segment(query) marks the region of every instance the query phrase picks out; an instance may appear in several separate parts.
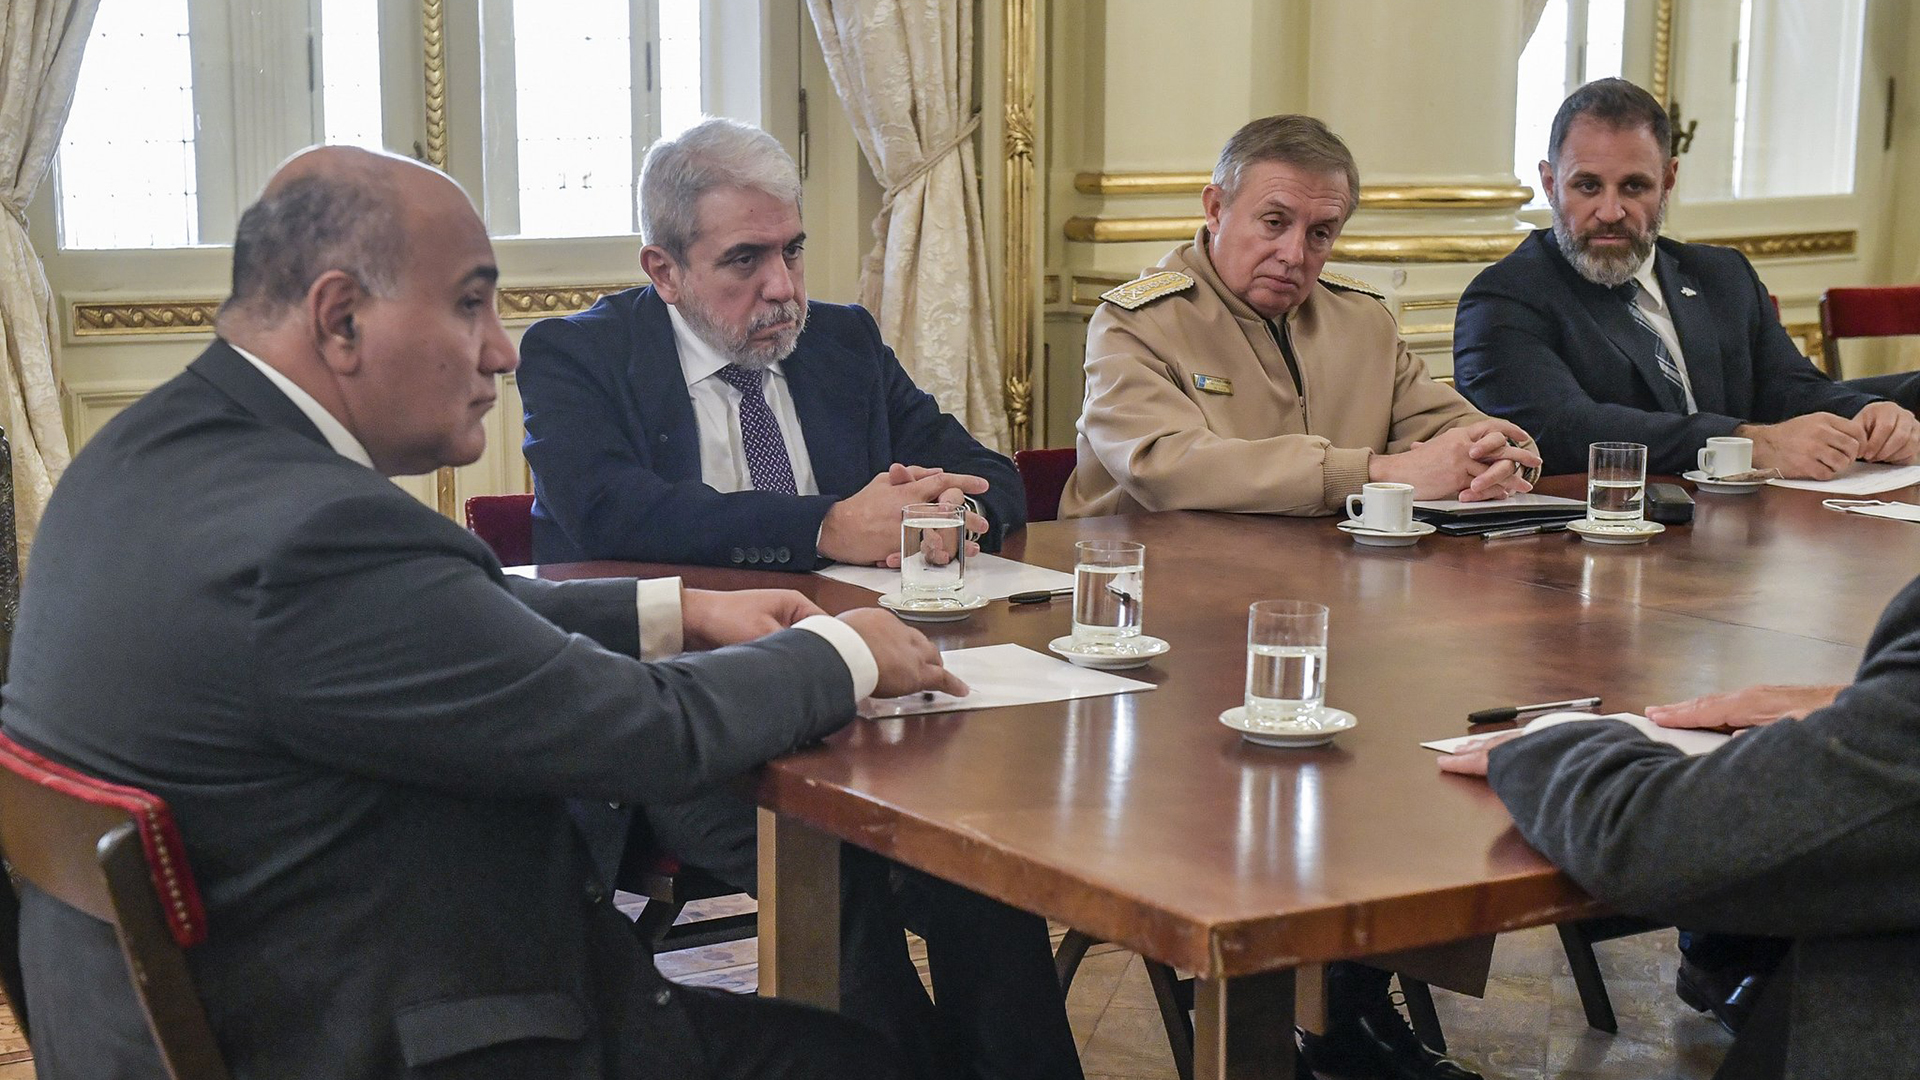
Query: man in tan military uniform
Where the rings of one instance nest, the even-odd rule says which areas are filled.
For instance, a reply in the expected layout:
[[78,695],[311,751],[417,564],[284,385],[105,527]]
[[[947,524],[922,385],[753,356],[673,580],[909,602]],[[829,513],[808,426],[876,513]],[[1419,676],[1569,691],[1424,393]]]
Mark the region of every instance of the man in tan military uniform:
[[[1453,390],[1432,380],[1406,347],[1380,298],[1355,282],[1322,278],[1321,270],[1357,199],[1358,171],[1346,147],[1316,119],[1280,115],[1252,122],[1230,139],[1203,197],[1207,225],[1145,277],[1107,293],[1089,328],[1086,401],[1079,427],[1077,466],[1060,501],[1062,517],[1183,508],[1317,516],[1332,512],[1369,480],[1410,482],[1420,498],[1494,499],[1527,489],[1540,463],[1525,432],[1508,422],[1483,416]],[[1355,962],[1327,965],[1325,1034],[1302,1034],[1303,1053],[1313,1073],[1371,1080],[1480,1080],[1479,1075],[1422,1044],[1390,1001],[1388,972]],[[1463,950],[1457,963],[1485,965],[1487,950]]]
[[1308,515],[1334,513],[1369,480],[1411,482],[1418,498],[1492,499],[1528,489],[1540,463],[1525,432],[1510,423],[1484,416],[1449,386],[1434,382],[1407,348],[1380,297],[1359,283],[1320,272],[1358,197],[1357,168],[1343,143],[1312,117],[1277,116],[1251,122],[1230,140],[1203,198],[1207,224],[1144,277],[1106,293],[1088,328],[1085,404],[1079,427],[1077,467],[1061,497],[1061,517],[1077,517],[1146,510],[1193,509]]

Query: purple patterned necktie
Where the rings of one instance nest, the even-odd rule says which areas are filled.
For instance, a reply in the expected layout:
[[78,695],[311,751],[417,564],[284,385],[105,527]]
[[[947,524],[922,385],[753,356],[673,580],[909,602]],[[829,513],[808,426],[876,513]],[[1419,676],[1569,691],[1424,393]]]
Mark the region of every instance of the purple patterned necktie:
[[718,377],[736,389],[740,395],[739,415],[743,449],[746,457],[755,490],[795,494],[797,490],[792,466],[778,421],[770,409],[763,392],[764,371],[728,364],[717,372]]

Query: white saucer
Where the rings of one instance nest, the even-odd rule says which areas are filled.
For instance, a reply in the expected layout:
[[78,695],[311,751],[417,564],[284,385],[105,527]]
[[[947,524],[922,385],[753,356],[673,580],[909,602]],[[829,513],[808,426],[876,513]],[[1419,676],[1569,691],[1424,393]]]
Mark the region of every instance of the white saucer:
[[1330,743],[1334,736],[1357,726],[1357,719],[1349,712],[1322,705],[1317,714],[1321,725],[1317,728],[1302,727],[1296,724],[1274,725],[1252,725],[1246,720],[1244,706],[1236,706],[1220,714],[1219,719],[1226,726],[1240,732],[1245,740],[1259,745],[1290,749],[1314,747]]
[[1171,647],[1165,640],[1145,635],[1131,639],[1131,651],[1084,651],[1075,647],[1071,635],[1053,639],[1047,646],[1048,650],[1075,665],[1100,670],[1124,670],[1143,666],[1149,661],[1168,652]]
[[1749,494],[1767,485],[1768,481],[1764,479],[1752,481],[1732,481],[1716,479],[1697,469],[1683,473],[1682,478],[1694,483],[1701,490],[1718,494]]
[[909,605],[897,592],[880,596],[878,603],[905,620],[924,622],[945,622],[958,621],[987,606],[989,601],[977,595],[969,595],[953,601],[940,601],[930,605],[917,603]]
[[1351,536],[1357,543],[1370,546],[1391,547],[1411,546],[1423,537],[1436,532],[1436,527],[1429,522],[1415,521],[1408,531],[1387,531],[1368,528],[1350,519],[1336,523],[1337,527]]
[[1588,542],[1606,545],[1632,545],[1645,543],[1653,537],[1665,531],[1665,526],[1661,523],[1645,520],[1633,525],[1598,525],[1587,519],[1576,519],[1568,523],[1568,529]]

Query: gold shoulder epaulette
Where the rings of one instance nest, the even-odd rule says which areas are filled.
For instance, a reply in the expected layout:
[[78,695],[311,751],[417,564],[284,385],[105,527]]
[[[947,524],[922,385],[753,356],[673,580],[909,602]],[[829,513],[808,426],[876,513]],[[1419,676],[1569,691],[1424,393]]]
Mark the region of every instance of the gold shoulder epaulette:
[[1363,281],[1332,272],[1322,272],[1318,279],[1324,284],[1336,289],[1362,293],[1385,302],[1386,298],[1383,292]]
[[1101,299],[1127,310],[1134,310],[1153,300],[1185,290],[1194,285],[1194,278],[1179,271],[1168,270],[1152,273],[1111,289],[1101,295]]

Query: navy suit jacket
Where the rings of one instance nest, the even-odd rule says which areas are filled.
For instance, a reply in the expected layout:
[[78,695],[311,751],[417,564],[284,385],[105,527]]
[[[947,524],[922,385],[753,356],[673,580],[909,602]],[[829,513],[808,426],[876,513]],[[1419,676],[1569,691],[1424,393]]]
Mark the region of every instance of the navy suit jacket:
[[806,328],[783,368],[821,495],[801,496],[755,491],[721,493],[702,482],[698,432],[666,305],[649,286],[605,297],[584,313],[538,322],[524,335],[518,381],[525,409],[525,454],[534,473],[533,550],[537,562],[615,559],[808,570],[825,563],[814,543],[831,504],[855,493],[895,462],[983,476],[992,487],[978,500],[990,525],[981,546],[996,551],[1007,531],[1025,524],[1024,489],[1010,461],[981,445],[912,381],[883,341],[872,317],[859,307],[810,302]]
[[1821,410],[1849,418],[1877,398],[1834,383],[1798,352],[1782,326],[1766,289],[1744,256],[1731,248],[1658,240],[1654,268],[1673,321],[1699,412],[1686,416],[1681,391],[1662,375],[1645,343],[1648,336],[1616,294],[1579,276],[1561,252],[1550,228],[1531,234],[1514,252],[1480,273],[1461,297],[1455,324],[1455,376],[1458,389],[1482,411],[1513,421],[1535,435],[1548,473],[1585,472],[1590,442],[1627,441],[1648,445],[1648,471],[1675,474],[1696,468],[1696,454],[1708,437],[1729,435],[1742,423],[1774,423]]

